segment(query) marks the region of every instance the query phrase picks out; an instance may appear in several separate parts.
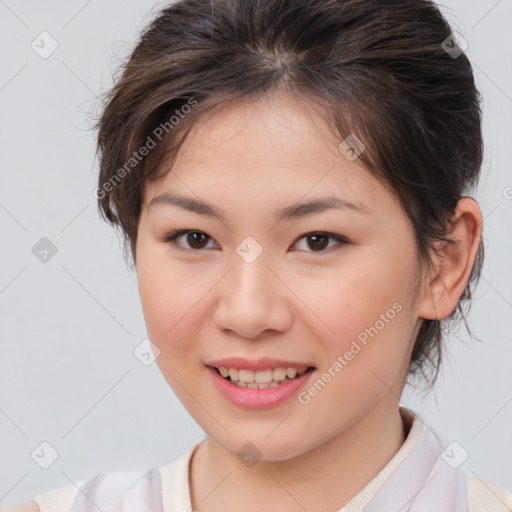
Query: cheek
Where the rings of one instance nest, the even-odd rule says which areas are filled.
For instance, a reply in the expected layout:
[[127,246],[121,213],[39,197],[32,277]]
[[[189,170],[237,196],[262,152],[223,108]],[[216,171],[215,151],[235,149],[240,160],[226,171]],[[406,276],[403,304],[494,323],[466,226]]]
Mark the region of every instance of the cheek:
[[[374,268],[370,271],[354,271],[344,277],[327,283],[320,295],[317,291],[315,313],[330,327],[330,331],[315,319],[317,337],[324,353],[319,374],[319,379],[329,382],[317,403],[318,418],[324,418],[322,408],[332,414],[332,410],[326,404],[338,404],[340,408],[338,414],[347,421],[361,414],[391,389],[400,396],[402,376],[408,364],[410,344],[410,316],[414,313],[407,301],[407,280],[400,283]],[[306,291],[310,296],[314,296],[312,290]],[[323,385],[319,384],[317,389],[323,389]],[[317,392],[313,388],[311,396]]]
[[138,243],[137,256],[137,284],[146,325],[150,338],[160,344],[171,338],[176,324],[185,314],[188,301],[187,296],[187,290],[193,290],[193,286],[186,286],[187,278],[176,265],[171,265],[171,259],[165,255],[165,248],[163,244],[147,241],[142,236]]
[[160,348],[161,356],[157,361],[170,369],[176,361],[195,349],[194,340],[200,339],[199,333],[204,322],[206,301],[208,293],[215,284],[215,276],[200,265],[191,265],[172,258],[164,244],[149,243],[141,246],[137,268],[137,283],[146,326],[149,338]]
[[414,313],[410,294],[411,284],[416,277],[417,268],[412,258],[398,257],[394,251],[376,251],[374,247],[369,247],[366,255],[359,252],[357,259],[340,268],[329,273],[329,278],[316,276],[311,277],[310,281],[303,281],[300,288],[302,296],[307,297],[307,303],[315,313],[314,323],[316,332],[321,334],[324,347],[328,354],[329,364],[333,364],[338,355],[346,355],[347,368],[361,365],[367,368],[379,368],[385,373],[393,373],[402,363],[409,349],[412,325],[411,319]]
[[184,382],[194,382],[196,373],[198,369],[197,365],[183,364],[188,358],[191,362],[196,359],[192,354],[196,349],[196,345],[192,340],[201,338],[195,334],[200,324],[196,318],[198,310],[189,306],[190,298],[186,296],[186,287],[179,283],[181,277],[159,265],[147,265],[142,260],[138,275],[139,292],[148,336],[159,349],[156,363],[168,384],[182,403],[187,404],[189,399],[180,384]]
[[196,293],[191,292],[187,296],[187,288],[182,287],[177,281],[177,276],[171,276],[167,274],[163,278],[161,273],[152,271],[141,273],[139,281],[139,292],[146,325],[150,338],[158,341],[163,347],[183,338],[178,334],[189,328],[194,316],[194,308],[192,307]]

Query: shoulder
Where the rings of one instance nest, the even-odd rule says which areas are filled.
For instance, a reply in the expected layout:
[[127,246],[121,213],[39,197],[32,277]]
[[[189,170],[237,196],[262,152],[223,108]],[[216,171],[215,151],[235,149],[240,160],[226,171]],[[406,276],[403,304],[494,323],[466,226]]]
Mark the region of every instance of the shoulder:
[[6,509],[0,508],[0,512],[60,512],[70,510],[79,488],[72,484],[67,486],[55,489],[38,494],[31,500],[20,503]]
[[503,487],[493,482],[478,476],[473,473],[467,473],[466,477],[468,489],[468,502],[469,512],[509,512],[512,508],[512,494]]
[[39,494],[34,497],[35,508],[25,510],[21,509],[12,512],[53,512],[71,510],[74,501],[79,489],[75,484],[69,484],[71,485],[50,490]]
[[0,509],[0,512],[40,512],[40,509],[35,500],[32,500],[21,503],[20,503],[6,509]]
[[96,509],[110,512],[124,510],[124,503],[144,503],[146,510],[160,510],[159,505],[161,501],[161,483],[160,472],[158,468],[121,471],[117,470],[97,474],[87,480],[41,493],[33,498],[38,508],[26,509],[16,509],[11,512],[83,512],[90,509],[90,502],[94,503]]
[[32,500],[20,503],[6,510],[0,509],[0,512],[60,512],[70,510],[79,488],[72,484],[67,486],[54,489],[36,495]]

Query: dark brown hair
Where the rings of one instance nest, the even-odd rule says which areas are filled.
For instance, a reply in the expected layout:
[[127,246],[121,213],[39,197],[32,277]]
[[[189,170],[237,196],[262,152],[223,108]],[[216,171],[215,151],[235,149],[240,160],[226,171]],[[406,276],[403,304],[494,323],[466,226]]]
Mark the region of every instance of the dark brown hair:
[[[446,50],[454,47],[451,28],[433,1],[421,0],[179,0],[160,11],[142,33],[131,55],[122,66],[114,87],[105,94],[96,127],[98,131],[99,180],[96,195],[101,216],[122,230],[126,257],[129,249],[136,264],[135,247],[145,181],[154,178],[164,159],[170,166],[187,135],[200,116],[227,102],[260,97],[270,92],[282,91],[315,104],[325,112],[325,120],[340,142],[353,133],[367,148],[359,157],[361,163],[397,196],[414,229],[418,258],[427,272],[432,269],[432,255],[441,243],[449,243],[449,220],[459,199],[477,184],[483,156],[480,100],[469,60],[463,52],[458,55]],[[442,357],[442,336],[440,320],[424,320],[413,350],[408,375],[414,376],[421,372],[428,382],[427,367],[435,372],[430,384],[436,380]],[[455,309],[442,326],[459,312],[467,327],[462,304],[470,305],[472,286],[478,282],[484,254],[482,241],[468,283]]]

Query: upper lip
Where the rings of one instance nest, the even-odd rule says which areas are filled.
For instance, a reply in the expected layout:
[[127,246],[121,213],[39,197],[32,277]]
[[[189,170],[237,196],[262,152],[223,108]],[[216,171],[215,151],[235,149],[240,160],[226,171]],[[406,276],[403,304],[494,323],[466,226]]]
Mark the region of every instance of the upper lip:
[[312,367],[311,363],[303,363],[271,358],[262,358],[255,360],[250,360],[239,357],[230,357],[228,358],[220,359],[209,362],[205,365],[217,368],[222,367],[236,369],[244,369],[257,371],[260,370],[264,370],[272,368],[295,368]]

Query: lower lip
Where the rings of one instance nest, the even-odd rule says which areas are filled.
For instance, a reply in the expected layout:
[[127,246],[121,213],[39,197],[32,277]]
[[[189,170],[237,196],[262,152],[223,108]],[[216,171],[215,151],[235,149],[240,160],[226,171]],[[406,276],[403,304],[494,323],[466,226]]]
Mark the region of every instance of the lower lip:
[[214,384],[220,393],[233,404],[246,409],[265,409],[282,403],[288,399],[298,391],[310,377],[314,371],[312,368],[299,377],[275,387],[263,389],[243,388],[231,383],[220,375],[217,370],[211,367],[206,367],[212,376]]

